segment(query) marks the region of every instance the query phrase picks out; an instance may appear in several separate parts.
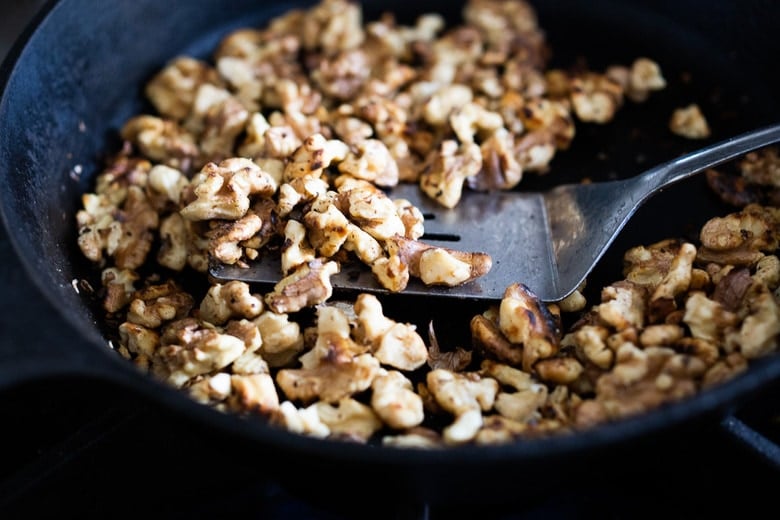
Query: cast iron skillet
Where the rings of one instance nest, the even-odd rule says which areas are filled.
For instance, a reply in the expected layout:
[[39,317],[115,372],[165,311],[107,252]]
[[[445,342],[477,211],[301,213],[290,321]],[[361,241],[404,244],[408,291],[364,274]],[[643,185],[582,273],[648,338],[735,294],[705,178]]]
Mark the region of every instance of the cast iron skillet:
[[[662,442],[680,442],[682,432],[710,427],[780,379],[780,355],[756,362],[744,376],[684,402],[638,417],[571,436],[490,448],[465,447],[440,451],[401,451],[303,438],[267,426],[259,420],[245,420],[215,412],[140,372],[112,351],[87,298],[73,288],[72,280],[95,278],[76,248],[74,217],[81,192],[87,191],[105,153],[116,146],[116,129],[131,115],[149,109],[141,95],[141,85],[171,57],[184,53],[205,57],[227,30],[257,25],[297,3],[216,0],[105,2],[97,0],[63,0],[48,4],[3,64],[0,106],[0,198],[3,219],[16,252],[41,293],[41,320],[52,308],[68,322],[59,342],[26,344],[0,342],[0,388],[50,376],[89,378],[120,386],[216,433],[227,442],[242,446],[243,457],[257,457],[259,472],[276,477],[308,496],[353,502],[359,497],[413,503],[493,503],[556,488],[583,476],[591,464],[638,464],[643,447]],[[780,4],[768,2],[710,2],[705,10],[694,0],[623,2],[558,0],[535,3],[553,52],[553,63],[568,67],[583,59],[594,69],[646,55],[661,63],[670,86],[643,105],[627,105],[612,125],[579,125],[573,147],[553,160],[554,173],[542,178],[528,178],[521,187],[538,187],[588,176],[596,180],[628,175],[699,145],[674,137],[665,128],[671,108],[697,100],[710,120],[715,140],[778,120],[777,37],[771,21],[780,19]],[[658,196],[646,205],[624,231],[590,279],[589,287],[598,287],[619,275],[621,253],[629,246],[673,236],[687,236],[709,217],[726,210],[706,189],[701,178],[693,178]],[[419,323],[424,331],[431,316],[443,344],[466,344],[468,319],[476,310],[465,302],[401,305],[389,299],[387,314]],[[428,10],[444,13],[458,21],[460,4],[441,0],[413,2],[369,2],[365,9],[367,19],[389,6],[403,23]],[[331,478],[335,467],[345,477]]]

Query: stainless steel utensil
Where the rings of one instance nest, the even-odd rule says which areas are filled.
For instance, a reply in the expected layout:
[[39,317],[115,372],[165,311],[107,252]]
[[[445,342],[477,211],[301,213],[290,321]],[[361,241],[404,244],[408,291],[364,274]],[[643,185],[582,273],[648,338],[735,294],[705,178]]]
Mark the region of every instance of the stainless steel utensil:
[[[637,209],[653,195],[674,183],[757,149],[780,141],[780,123],[740,135],[677,158],[628,179],[600,183],[563,185],[545,192],[506,191],[493,193],[465,192],[459,204],[454,209],[445,209],[423,194],[417,185],[402,185],[392,189],[389,194],[392,198],[405,198],[421,209],[425,217],[425,235],[420,239],[426,243],[464,251],[477,251],[489,253],[494,261],[491,270],[481,278],[457,287],[427,286],[413,278],[402,294],[436,296],[480,300],[500,300],[507,286],[522,282],[544,301],[559,301],[573,292],[585,279]],[[279,259],[268,255],[246,267],[216,265],[211,268],[211,275],[220,280],[238,280],[270,286],[282,279]],[[371,272],[366,267],[346,265],[331,279],[334,291],[346,290],[388,294],[375,280]]]

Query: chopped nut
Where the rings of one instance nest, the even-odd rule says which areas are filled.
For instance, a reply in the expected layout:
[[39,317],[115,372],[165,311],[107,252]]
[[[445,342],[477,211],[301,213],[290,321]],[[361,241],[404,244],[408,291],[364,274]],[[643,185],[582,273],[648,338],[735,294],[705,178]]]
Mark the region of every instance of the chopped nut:
[[235,360],[246,350],[246,346],[242,340],[229,334],[223,334],[190,317],[173,322],[165,327],[161,336],[161,345],[155,353],[154,362],[158,372],[165,375],[166,379],[175,386],[180,387],[193,377],[224,368]]
[[399,174],[398,165],[383,141],[376,139],[365,139],[355,145],[355,151],[348,154],[338,167],[339,171],[359,179],[370,181],[379,186],[393,187],[399,183]]
[[424,413],[422,400],[413,390],[412,383],[401,373],[397,371],[391,371],[386,374],[378,376],[372,383],[372,389],[371,406],[385,424],[395,429],[406,429],[420,425],[424,418]]
[[345,397],[353,395],[369,388],[380,369],[378,360],[369,354],[361,354],[347,361],[324,359],[317,367],[306,369],[297,369],[283,368],[277,373],[276,381],[288,399],[309,403],[317,399],[328,402],[335,402]]
[[692,104],[685,107],[675,109],[669,121],[669,127],[672,132],[683,137],[690,139],[704,139],[709,137],[711,132],[707,121],[698,105]]
[[196,199],[181,209],[181,215],[189,220],[224,219],[235,220],[244,216],[250,207],[250,195],[272,196],[277,190],[276,180],[249,159],[231,158],[218,164],[208,163],[192,181],[192,185]]
[[261,354],[271,367],[287,366],[304,349],[304,340],[298,323],[289,320],[289,315],[266,311],[253,320],[262,336],[262,349]]
[[634,61],[630,68],[626,94],[632,101],[639,102],[645,101],[651,91],[661,90],[666,87],[666,81],[662,73],[659,65],[651,59],[644,57],[640,57]]
[[234,375],[230,376],[231,383],[233,391],[228,400],[229,408],[243,412],[251,412],[263,414],[269,414],[279,408],[279,398],[272,377],[266,373],[243,375]]
[[192,296],[184,291],[173,281],[169,281],[164,284],[151,286],[140,290],[135,293],[128,310],[127,321],[151,328],[156,328],[168,321],[181,319],[188,314],[194,303]]
[[537,360],[553,356],[557,352],[559,343],[557,323],[545,305],[528,288],[521,284],[513,284],[507,288],[500,305],[499,328],[510,342],[523,345],[523,369],[529,372]]
[[263,303],[260,296],[251,294],[248,283],[237,281],[230,281],[224,284],[217,283],[211,286],[199,307],[200,315],[202,319],[215,325],[222,325],[232,318],[244,318],[251,319],[259,316],[263,309]]
[[479,252],[465,252],[429,245],[419,241],[410,240],[396,234],[386,242],[386,246],[392,258],[397,256],[403,264],[407,266],[411,275],[420,279],[427,285],[435,285],[456,286],[473,280],[487,273],[492,267],[492,259],[488,254]]
[[330,298],[333,290],[330,280],[331,276],[339,271],[339,265],[333,261],[325,262],[319,258],[301,266],[276,284],[273,291],[265,296],[265,302],[275,313],[287,313],[296,312],[306,307],[315,305],[323,302]]
[[362,442],[367,442],[372,436],[377,431],[382,427],[382,423],[372,408],[349,397],[344,397],[334,404],[321,401],[312,405],[319,416],[321,422],[327,426],[331,436],[335,435],[345,439]]
[[446,208],[454,208],[462,197],[463,188],[467,178],[479,173],[482,165],[482,155],[479,146],[473,143],[464,143],[459,146],[454,140],[447,140],[442,143],[440,149],[432,153],[420,177],[420,186],[426,194]]

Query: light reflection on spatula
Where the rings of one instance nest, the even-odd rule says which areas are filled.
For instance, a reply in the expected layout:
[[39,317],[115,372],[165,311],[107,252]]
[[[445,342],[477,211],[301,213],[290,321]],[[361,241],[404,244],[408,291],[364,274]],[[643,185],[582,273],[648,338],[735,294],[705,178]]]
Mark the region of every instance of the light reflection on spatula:
[[[780,141],[780,123],[746,133],[687,154],[627,179],[600,183],[563,185],[546,192],[465,192],[459,204],[453,209],[446,209],[427,197],[416,185],[401,185],[388,192],[391,198],[405,198],[425,214],[425,234],[420,240],[426,243],[467,252],[486,252],[492,257],[493,265],[487,275],[457,287],[427,286],[413,277],[402,294],[434,296],[478,300],[500,300],[507,286],[522,282],[544,301],[559,301],[573,292],[590,273],[627,222],[644,202],[667,186],[757,149]],[[214,265],[209,273],[219,280],[239,280],[271,287],[282,278],[279,258],[268,255],[246,267]],[[344,266],[331,280],[335,292],[345,290],[388,294],[377,282],[369,269],[356,263]]]

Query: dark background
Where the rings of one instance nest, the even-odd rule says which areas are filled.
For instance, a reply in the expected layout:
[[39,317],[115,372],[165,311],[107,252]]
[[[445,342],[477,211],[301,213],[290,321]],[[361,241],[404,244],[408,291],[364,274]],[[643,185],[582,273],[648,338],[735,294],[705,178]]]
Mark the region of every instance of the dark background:
[[[554,489],[549,497],[524,497],[509,506],[407,511],[390,503],[369,510],[349,506],[350,498],[315,504],[279,487],[255,462],[249,463],[226,441],[120,389],[99,382],[67,379],[36,381],[0,393],[0,518],[114,518],[140,515],[179,518],[225,517],[236,514],[259,518],[447,518],[464,515],[493,519],[563,518],[673,518],[748,514],[760,511],[776,514],[775,492],[780,481],[780,457],[774,441],[780,440],[780,393],[776,392],[737,413],[737,418],[691,436],[683,453],[659,453],[657,465],[631,468],[617,476],[593,469],[593,479],[574,489]],[[0,229],[0,341],[33,342],[68,341],[61,336],[68,328],[38,293],[15,257],[4,230]],[[44,1],[10,2],[0,0],[0,57],[4,55],[28,20]],[[745,430],[743,420],[754,428]]]

